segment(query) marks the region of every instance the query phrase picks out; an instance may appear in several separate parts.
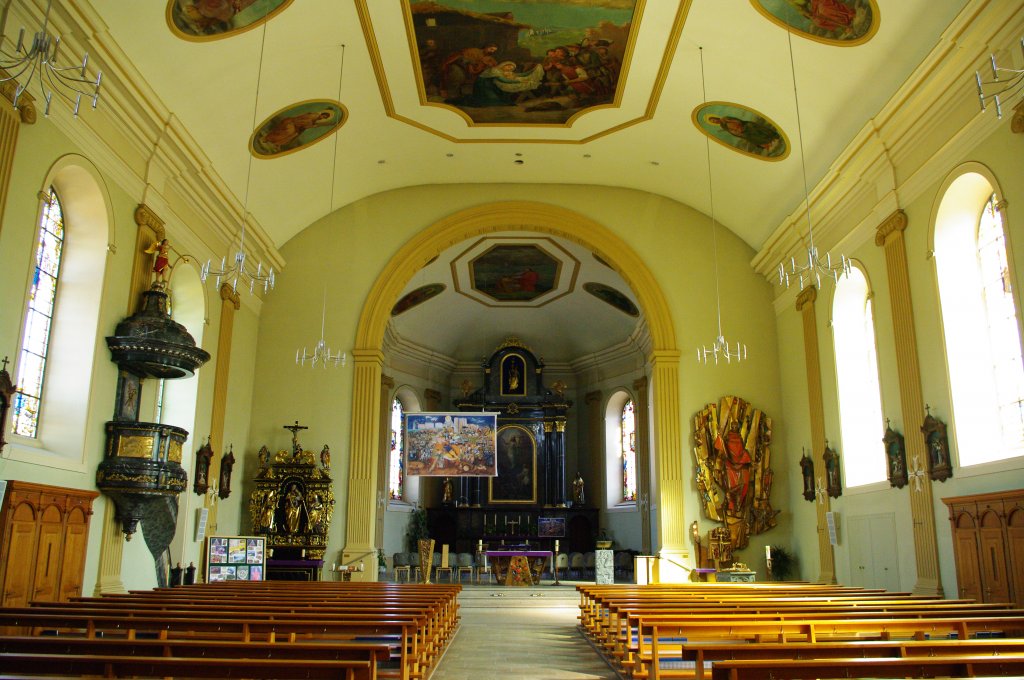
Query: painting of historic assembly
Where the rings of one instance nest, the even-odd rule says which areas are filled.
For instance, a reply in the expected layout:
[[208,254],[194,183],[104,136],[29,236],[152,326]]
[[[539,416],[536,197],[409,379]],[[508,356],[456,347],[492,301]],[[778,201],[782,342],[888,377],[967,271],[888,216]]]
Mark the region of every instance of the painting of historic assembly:
[[771,509],[770,498],[773,474],[770,467],[772,428],[772,419],[739,397],[728,396],[722,398],[719,404],[709,404],[694,416],[694,451],[696,466],[697,485],[705,515],[711,520],[722,522],[728,530],[732,548],[741,549],[747,546],[750,535],[762,533],[775,526],[778,512]]
[[515,0],[446,0],[439,2],[405,2],[414,35],[422,96],[427,103],[458,108],[473,124],[564,124],[585,109],[614,103],[625,73],[624,60],[630,43],[632,26],[636,24],[635,0],[595,0],[586,3],[570,0],[527,1]]
[[418,413],[405,415],[406,474],[410,476],[493,476],[497,475],[496,452],[497,413]]
[[525,244],[496,245],[472,261],[470,265],[472,287],[500,302],[525,302],[530,301],[552,290],[557,284],[560,271],[560,261],[535,245]]

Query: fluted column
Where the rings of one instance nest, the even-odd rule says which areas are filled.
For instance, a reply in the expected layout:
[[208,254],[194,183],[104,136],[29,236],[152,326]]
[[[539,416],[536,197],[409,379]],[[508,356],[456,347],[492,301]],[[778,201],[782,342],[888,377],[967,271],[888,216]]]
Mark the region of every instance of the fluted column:
[[[240,296],[226,283],[220,287],[221,310],[214,380],[214,391],[212,403],[209,439],[211,447],[215,454],[211,462],[209,479],[218,481],[220,473],[220,461],[225,449],[223,440],[224,426],[226,414],[227,392],[230,364],[234,314],[240,307]],[[204,497],[204,507],[208,508],[207,534],[214,534],[218,531],[217,518],[218,498],[208,492]]]
[[121,577],[121,569],[125,539],[122,525],[116,518],[117,511],[114,501],[109,497],[105,497],[105,510],[101,536],[99,566],[96,585],[94,589],[94,596],[98,596],[108,593],[127,593]]
[[[0,94],[3,98],[0,108],[0,231],[2,231],[4,210],[12,171],[20,124],[33,124],[36,120],[36,112],[32,98],[24,91],[19,98],[19,108],[15,110],[12,104],[17,81],[13,80],[0,81]],[[0,68],[0,78],[7,78],[11,75]]]
[[825,465],[823,457],[826,447],[825,428],[818,339],[815,308],[814,303],[817,297],[817,289],[812,286],[802,291],[797,299],[796,308],[802,315],[810,420],[812,454],[816,492],[817,528],[819,551],[819,574],[818,581],[822,583],[835,583],[834,551],[829,539],[825,515],[830,511],[830,500],[825,490]]
[[389,478],[390,474],[390,453],[392,392],[394,388],[394,380],[389,376],[382,374],[381,378],[378,449],[377,464],[377,482],[376,513],[374,544],[379,547],[383,546],[384,514],[390,498]]
[[[348,483],[345,541],[342,556],[342,564],[357,563],[361,558],[372,564],[371,556],[375,555],[373,540],[377,504],[375,496],[376,458],[378,451],[377,431],[380,414],[380,400],[383,360],[383,353],[377,349],[357,349],[352,352],[354,362],[353,393],[350,446],[350,467]],[[364,572],[355,572],[352,577],[357,580],[375,579],[376,570],[370,569]]]
[[637,506],[641,521],[641,552],[646,555],[650,554],[651,547],[650,533],[651,525],[649,512],[651,487],[650,442],[648,387],[648,378],[645,376],[634,381],[633,387],[635,414],[635,456],[637,480]]
[[680,429],[679,366],[679,351],[654,351],[651,356],[652,372],[651,380],[654,391],[653,402],[659,406],[653,414],[652,442],[658,478],[657,493],[655,500],[658,511],[658,553],[661,558],[659,579],[663,582],[683,582],[689,578],[682,561],[688,556],[686,524],[683,501],[682,448],[683,434]]
[[904,234],[908,221],[903,210],[897,210],[876,229],[875,244],[883,247],[885,254],[895,343],[902,423],[914,433],[905,438],[909,470],[913,473],[920,470],[926,474],[915,474],[909,488],[917,577],[913,593],[943,596],[939,570],[936,527],[933,506],[932,480],[927,474],[927,449],[925,439],[917,430],[917,424],[923,420],[925,410],[923,398]]

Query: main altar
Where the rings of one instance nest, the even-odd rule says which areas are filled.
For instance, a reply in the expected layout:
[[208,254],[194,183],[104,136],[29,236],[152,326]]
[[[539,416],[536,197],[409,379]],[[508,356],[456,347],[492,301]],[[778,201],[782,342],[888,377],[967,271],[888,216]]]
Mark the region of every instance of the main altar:
[[551,550],[556,539],[562,539],[565,549],[579,551],[592,550],[597,528],[597,510],[571,501],[567,496],[566,465],[566,429],[571,402],[565,398],[565,385],[561,381],[545,384],[544,361],[516,337],[508,337],[482,364],[478,383],[468,379],[461,384],[463,396],[453,401],[455,411],[497,413],[496,477],[452,477],[442,507],[429,509],[430,536],[439,542],[452,545],[457,552],[472,552],[480,541],[492,549],[528,543],[538,550]]

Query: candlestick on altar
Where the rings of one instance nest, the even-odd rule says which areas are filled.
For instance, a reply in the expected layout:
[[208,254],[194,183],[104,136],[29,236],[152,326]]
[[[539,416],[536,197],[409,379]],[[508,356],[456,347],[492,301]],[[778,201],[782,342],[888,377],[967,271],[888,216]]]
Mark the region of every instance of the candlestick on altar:
[[556,539],[555,544],[555,552],[557,553],[559,550],[559,541],[560,540]]

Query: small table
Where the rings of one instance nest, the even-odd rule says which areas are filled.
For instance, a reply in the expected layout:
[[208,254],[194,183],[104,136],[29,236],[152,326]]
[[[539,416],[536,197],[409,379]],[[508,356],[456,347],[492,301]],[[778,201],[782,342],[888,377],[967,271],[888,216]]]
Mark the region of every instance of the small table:
[[492,566],[497,581],[508,586],[527,586],[539,584],[542,571],[546,562],[551,560],[553,553],[549,551],[497,550],[489,550],[485,553]]

